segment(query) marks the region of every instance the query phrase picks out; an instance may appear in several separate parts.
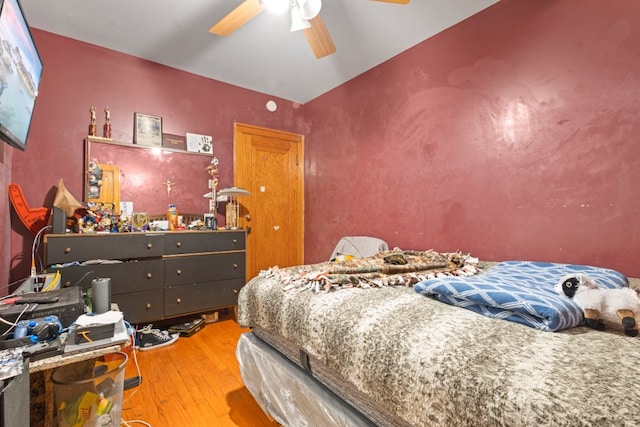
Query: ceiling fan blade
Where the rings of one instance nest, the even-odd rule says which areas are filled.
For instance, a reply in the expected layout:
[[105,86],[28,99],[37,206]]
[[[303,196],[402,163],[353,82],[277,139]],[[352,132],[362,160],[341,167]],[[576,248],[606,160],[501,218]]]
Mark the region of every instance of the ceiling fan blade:
[[311,48],[318,59],[335,53],[336,48],[323,20],[321,16],[317,15],[316,17],[310,20],[311,28],[304,30],[304,33]]
[[228,36],[252,19],[265,9],[264,5],[258,0],[246,0],[238,6],[208,30],[210,33],[222,36]]
[[384,2],[391,3],[403,4],[407,4],[411,1],[409,0],[371,0],[374,1]]

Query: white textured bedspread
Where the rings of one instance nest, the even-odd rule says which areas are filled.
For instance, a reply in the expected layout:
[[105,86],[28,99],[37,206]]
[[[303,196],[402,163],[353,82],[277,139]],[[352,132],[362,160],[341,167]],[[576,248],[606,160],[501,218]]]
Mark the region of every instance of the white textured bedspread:
[[307,290],[282,291],[282,285],[273,278],[256,277],[240,291],[238,321],[244,327],[260,327],[287,338],[324,363],[363,394],[412,426],[640,426],[640,339],[625,336],[621,330],[611,329],[604,332],[578,327],[559,332],[545,332],[512,322],[493,319],[419,295],[410,287],[350,288],[317,293]]

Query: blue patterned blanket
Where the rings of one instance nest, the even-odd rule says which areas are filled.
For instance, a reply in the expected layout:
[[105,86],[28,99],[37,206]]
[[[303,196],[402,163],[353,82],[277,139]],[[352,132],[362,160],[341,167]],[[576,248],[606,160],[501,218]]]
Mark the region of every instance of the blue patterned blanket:
[[628,286],[628,279],[621,273],[610,269],[581,265],[518,261],[505,261],[498,264],[486,272],[477,276],[465,277],[454,276],[437,278],[422,281],[413,286],[416,292],[433,297],[440,301],[468,309],[488,317],[512,321],[545,331],[555,331],[581,325],[584,321],[581,308],[569,298],[559,295],[554,289],[554,285],[565,275],[575,273],[586,274],[602,287],[613,288]]

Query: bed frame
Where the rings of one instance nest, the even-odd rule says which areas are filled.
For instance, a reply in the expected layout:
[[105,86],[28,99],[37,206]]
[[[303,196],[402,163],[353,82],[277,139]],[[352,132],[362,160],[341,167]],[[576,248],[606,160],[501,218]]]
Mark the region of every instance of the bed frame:
[[[463,308],[452,306],[418,294],[408,287],[399,286],[374,289],[357,288],[317,293],[309,289],[285,291],[276,278],[266,275],[253,278],[239,294],[238,324],[253,329],[240,339],[236,353],[244,383],[265,412],[283,425],[374,425],[378,426],[449,425],[467,426],[490,425],[640,425],[640,395],[634,391],[640,382],[640,364],[637,359],[639,338],[626,337],[621,329],[613,327],[601,332],[581,326],[555,332],[542,331],[513,322],[484,317]],[[630,278],[630,286],[640,291],[640,280]]]

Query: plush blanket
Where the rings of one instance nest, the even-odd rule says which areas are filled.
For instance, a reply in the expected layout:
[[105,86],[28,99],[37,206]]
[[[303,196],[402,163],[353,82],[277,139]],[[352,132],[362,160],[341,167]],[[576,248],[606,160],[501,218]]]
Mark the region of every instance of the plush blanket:
[[584,321],[581,308],[571,299],[559,294],[553,287],[564,275],[580,273],[588,275],[601,287],[614,288],[628,286],[628,279],[621,273],[610,269],[581,265],[518,261],[506,261],[498,264],[483,274],[471,277],[438,277],[422,281],[414,286],[416,292],[433,297],[439,301],[465,308],[488,317],[512,321],[546,331],[554,331],[581,325]]
[[290,267],[281,269],[276,266],[260,272],[260,276],[275,278],[282,284],[283,290],[287,291],[293,289],[309,289],[317,292],[321,290],[329,291],[344,288],[358,287],[363,288],[390,286],[412,286],[416,283],[426,279],[442,276],[460,275],[464,276],[476,274],[478,259],[458,252],[452,253],[441,253],[431,250],[425,251],[403,250],[387,250],[379,252],[373,256],[362,258],[355,258],[339,262],[326,262]]
[[635,391],[640,383],[639,338],[631,338],[614,328],[601,332],[582,326],[550,333],[512,322],[489,318],[418,294],[411,287],[393,286],[365,289],[356,287],[327,292],[310,292],[301,286],[285,292],[279,278],[259,276],[251,280],[239,293],[238,322],[241,326],[262,328],[280,336],[322,363],[347,385],[331,387],[342,397],[357,402],[360,396],[366,396],[381,411],[394,414],[409,426],[640,426],[640,395]]

